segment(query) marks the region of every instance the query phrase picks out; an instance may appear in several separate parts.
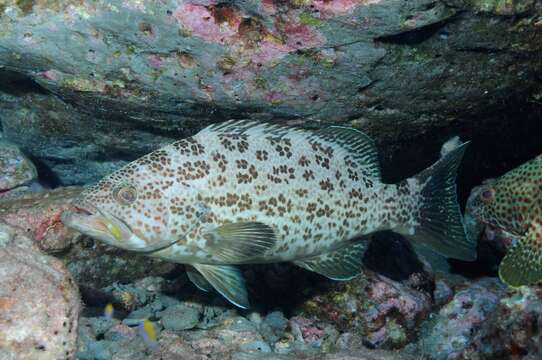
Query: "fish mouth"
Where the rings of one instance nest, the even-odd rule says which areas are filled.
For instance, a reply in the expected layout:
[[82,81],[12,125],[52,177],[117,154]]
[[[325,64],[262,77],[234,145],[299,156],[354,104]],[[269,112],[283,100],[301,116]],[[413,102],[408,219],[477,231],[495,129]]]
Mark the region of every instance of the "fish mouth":
[[61,215],[61,222],[66,226],[89,236],[105,242],[111,245],[122,248],[131,249],[128,240],[132,237],[133,233],[129,225],[117,217],[107,213],[92,204],[85,203],[72,204],[70,209],[64,211]]
[[172,246],[179,242],[182,238],[171,240],[156,240],[150,241],[142,236],[142,234],[133,231],[129,225],[121,219],[109,213],[104,211],[93,205],[82,201],[81,203],[73,204],[69,210],[65,210],[61,215],[61,222],[66,226],[93,238],[100,240],[112,246],[128,250],[140,252],[149,255]]

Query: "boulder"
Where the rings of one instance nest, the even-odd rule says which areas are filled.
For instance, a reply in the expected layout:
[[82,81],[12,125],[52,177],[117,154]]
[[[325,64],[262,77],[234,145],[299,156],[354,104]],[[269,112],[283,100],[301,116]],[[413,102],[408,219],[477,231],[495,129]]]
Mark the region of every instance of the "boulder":
[[0,292],[0,359],[74,359],[76,354],[79,314],[81,306],[78,290],[73,278],[60,260],[42,253],[29,238],[18,234],[10,227],[4,223],[0,223]]
[[0,138],[0,196],[4,194],[9,190],[17,188],[28,184],[37,179],[37,171],[34,165],[21,151],[17,146],[6,141]]
[[439,131],[434,141],[443,141],[450,131],[491,126],[496,115],[542,100],[540,55],[542,47],[540,0],[413,1],[387,0],[279,0],[191,0],[162,2],[113,0],[101,3],[85,0],[35,1],[6,0],[0,6],[0,93],[1,125],[4,135],[50,170],[58,183],[77,184],[95,181],[108,172],[166,142],[189,135],[209,123],[234,118],[249,118],[317,126],[321,123],[348,123],[365,130],[385,145],[403,142]]

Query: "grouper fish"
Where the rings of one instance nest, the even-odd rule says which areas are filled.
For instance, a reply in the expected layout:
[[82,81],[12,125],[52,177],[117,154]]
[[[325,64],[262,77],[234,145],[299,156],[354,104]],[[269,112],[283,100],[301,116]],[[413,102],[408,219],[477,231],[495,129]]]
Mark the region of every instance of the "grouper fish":
[[496,179],[489,180],[480,186],[474,189],[466,211],[483,223],[499,230],[517,239],[516,243],[509,249],[499,266],[499,276],[503,282],[513,287],[517,287],[532,284],[542,279],[542,155],[539,156],[508,172]]
[[349,280],[359,274],[366,243],[362,236],[380,230],[390,229],[404,235],[415,244],[447,257],[471,261],[476,257],[475,244],[466,238],[456,195],[455,176],[466,146],[462,144],[448,153],[426,170],[397,184],[384,184],[381,179],[376,148],[372,140],[360,131],[350,128],[333,126],[318,130],[312,130],[238,119],[208,126],[195,135],[163,147],[127,165],[88,188],[74,201],[72,210],[63,213],[61,219],[65,225],[113,246],[186,265],[188,277],[199,288],[205,291],[216,290],[235,305],[244,308],[250,307],[244,280],[237,265],[288,262],[335,280]]

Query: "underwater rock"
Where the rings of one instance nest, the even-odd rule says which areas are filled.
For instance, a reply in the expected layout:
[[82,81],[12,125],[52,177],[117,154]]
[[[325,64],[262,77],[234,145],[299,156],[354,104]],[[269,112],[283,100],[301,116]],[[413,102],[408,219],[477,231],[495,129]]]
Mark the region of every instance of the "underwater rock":
[[83,284],[85,288],[81,290],[87,292],[91,292],[102,287],[113,283],[117,281],[122,282],[126,282],[141,278],[150,275],[157,276],[169,274],[179,266],[173,263],[159,260],[110,247],[102,244],[86,237],[85,236],[71,246],[68,252],[59,254],[59,258],[65,263],[76,280],[78,284]]
[[[119,284],[102,289],[104,293],[113,294],[121,290],[141,299],[129,313],[115,299],[114,319],[108,319],[100,314],[101,309],[88,307],[81,321],[78,357],[82,359],[123,359],[130,355],[130,359],[264,359],[283,359],[287,360],[302,359],[416,359],[408,354],[370,350],[364,346],[364,336],[356,332],[341,332],[336,323],[315,316],[295,315],[287,318],[281,310],[267,312],[258,310],[246,311],[237,309],[216,293],[203,293],[188,283],[172,292],[169,283],[173,280],[165,280],[155,294],[148,292],[148,285],[157,283],[158,278],[150,277],[129,283]],[[158,335],[156,344],[151,347],[146,344],[137,326],[145,318],[150,319]],[[141,296],[141,292],[147,292],[147,296]]]
[[456,292],[452,300],[441,308],[437,314],[433,314],[431,318],[425,321],[420,330],[420,338],[417,344],[417,352],[427,355],[436,360],[443,359],[468,358],[464,357],[464,352],[474,341],[474,334],[489,320],[496,308],[500,298],[504,293],[506,287],[496,278],[483,278],[473,282],[463,289]]
[[542,70],[538,61],[542,47],[540,28],[540,0],[499,1],[419,0],[407,3],[390,0],[356,1],[188,1],[166,2],[113,0],[102,3],[87,0],[45,1],[7,0],[0,6],[0,66],[3,83],[0,87],[1,126],[5,136],[49,168],[62,184],[78,184],[91,182],[165,142],[192,134],[209,122],[235,118],[290,121],[300,124],[347,122],[366,130],[382,142],[408,141],[432,130],[469,124],[472,118],[478,127],[498,112],[507,111],[512,100],[524,103],[537,100],[542,90],[539,80]]
[[165,330],[178,331],[192,329],[197,326],[199,322],[202,309],[200,309],[192,306],[180,305],[169,307],[165,310],[157,313],[157,317],[161,318],[162,324]]
[[[310,336],[319,336],[325,323],[331,323],[344,332],[352,332],[363,336],[364,345],[374,348],[398,348],[402,347],[414,338],[416,329],[420,322],[428,316],[432,303],[431,286],[423,285],[417,278],[426,276],[419,273],[413,273],[410,278],[402,282],[397,282],[367,270],[358,277],[348,282],[332,284],[332,290],[324,294],[314,296],[300,306],[300,313],[307,319],[318,318],[319,325],[315,324],[307,330]],[[427,278],[423,282],[432,282],[432,278]]]
[[80,306],[79,293],[71,275],[59,260],[41,253],[29,238],[19,235],[15,230],[4,223],[0,224],[0,359],[71,359],[75,358]]
[[513,358],[536,359],[542,358],[542,288],[537,286],[509,289],[503,297],[496,303],[496,307],[492,314],[484,321],[472,344],[464,353],[465,358],[509,359]]
[[37,179],[37,171],[34,165],[21,151],[16,145],[7,142],[0,138],[0,197],[3,192],[28,184]]
[[264,338],[267,343],[274,344],[280,340],[285,334],[288,326],[288,320],[281,311],[273,311],[265,316],[260,325],[260,332]]
[[25,234],[30,237],[41,250],[47,253],[56,253],[66,250],[77,236],[76,232],[64,226],[60,221],[60,215],[64,209],[69,208],[69,201],[80,193],[81,188],[77,187],[66,187],[49,191],[37,192],[19,192],[10,194],[0,198],[0,219],[12,226],[17,228],[20,233]]

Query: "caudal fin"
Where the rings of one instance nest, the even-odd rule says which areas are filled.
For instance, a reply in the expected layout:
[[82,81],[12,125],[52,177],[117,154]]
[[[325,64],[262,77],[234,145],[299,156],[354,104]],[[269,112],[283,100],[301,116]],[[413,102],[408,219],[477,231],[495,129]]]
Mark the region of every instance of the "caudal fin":
[[440,160],[414,177],[422,187],[420,192],[421,198],[421,205],[417,221],[419,225],[415,232],[413,240],[427,247],[431,250],[445,257],[469,261],[476,260],[476,242],[466,236],[461,214],[457,199],[455,178],[457,174],[457,170],[467,146],[467,142],[446,153]]

